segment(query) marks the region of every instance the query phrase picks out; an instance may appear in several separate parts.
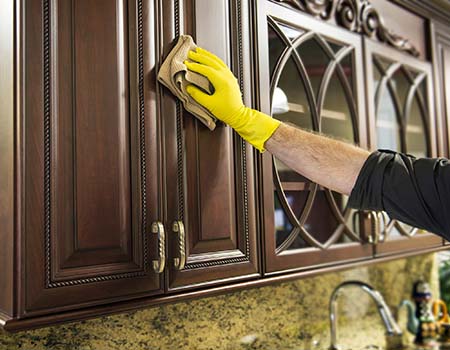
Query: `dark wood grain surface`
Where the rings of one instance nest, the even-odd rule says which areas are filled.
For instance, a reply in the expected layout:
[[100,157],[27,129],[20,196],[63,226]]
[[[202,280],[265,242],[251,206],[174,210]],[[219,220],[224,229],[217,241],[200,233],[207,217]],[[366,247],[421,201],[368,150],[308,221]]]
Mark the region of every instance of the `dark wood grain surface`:
[[154,240],[149,229],[154,209],[158,204],[154,194],[158,189],[148,186],[146,175],[155,176],[156,158],[147,158],[149,147],[147,130],[142,124],[154,118],[154,109],[145,108],[151,97],[144,93],[144,89],[153,89],[149,76],[154,50],[148,46],[151,40],[144,40],[154,33],[146,30],[151,22],[142,20],[153,8],[138,2],[100,0],[95,2],[83,1],[66,1],[44,2],[28,0],[27,5],[26,31],[27,89],[26,160],[25,164],[26,194],[25,261],[26,313],[30,314],[67,309],[161,292],[160,277],[151,269],[151,258],[155,259]]
[[15,53],[14,36],[15,8],[13,0],[8,0],[1,4],[0,19],[0,108],[0,241],[0,264],[1,268],[0,279],[0,313],[4,313],[6,318],[14,315],[14,256],[15,214],[15,206],[16,202],[14,197],[15,183],[15,119],[16,115],[15,96]]
[[[199,44],[217,54],[229,64],[239,81],[247,105],[270,113],[267,14],[354,48],[358,120],[356,129],[358,143],[364,147],[372,147],[373,116],[366,117],[368,80],[363,63],[369,56],[364,57],[361,36],[270,1],[206,0],[149,1],[113,0],[5,0],[0,6],[0,197],[0,320],[10,331],[37,327],[286,281],[362,264],[373,263],[446,248],[437,236],[423,235],[413,239],[400,239],[374,247],[366,242],[372,224],[363,217],[361,223],[364,230],[361,242],[334,244],[325,249],[309,248],[278,252],[274,232],[274,187],[271,154],[260,155],[221,122],[213,134],[182,109],[172,95],[156,82],[155,74],[179,34],[192,34]],[[430,76],[442,77],[446,60],[447,37],[444,28],[436,25],[433,37],[422,27],[425,22],[420,16],[406,17],[395,24],[403,35],[408,34],[409,18],[414,18],[412,36],[422,55],[419,62],[383,44],[374,44],[379,51],[425,69]],[[429,127],[430,155],[448,155],[448,137],[445,81],[436,79],[438,123]],[[159,275],[152,270],[152,261],[157,259],[157,236],[150,232],[151,223],[163,222],[167,234],[166,269]],[[171,227],[175,220],[183,222],[186,230],[187,264],[181,272],[173,266],[181,245]],[[325,221],[315,238],[326,239],[332,220],[317,205],[312,221]],[[432,50],[427,52],[430,40],[434,40]],[[433,65],[422,62],[430,57]],[[430,93],[428,103],[435,97]]]

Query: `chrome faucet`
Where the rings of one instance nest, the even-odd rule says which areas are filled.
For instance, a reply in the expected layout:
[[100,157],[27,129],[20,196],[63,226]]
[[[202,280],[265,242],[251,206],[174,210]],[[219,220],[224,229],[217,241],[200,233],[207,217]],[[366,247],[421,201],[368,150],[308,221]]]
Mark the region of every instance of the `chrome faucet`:
[[330,326],[331,336],[331,341],[330,350],[339,350],[340,348],[337,343],[337,299],[343,288],[354,286],[359,287],[370,295],[375,302],[383,322],[386,329],[386,335],[389,337],[401,337],[402,331],[394,319],[385,301],[380,292],[379,292],[369,285],[359,281],[346,281],[337,286],[331,295],[329,307]]

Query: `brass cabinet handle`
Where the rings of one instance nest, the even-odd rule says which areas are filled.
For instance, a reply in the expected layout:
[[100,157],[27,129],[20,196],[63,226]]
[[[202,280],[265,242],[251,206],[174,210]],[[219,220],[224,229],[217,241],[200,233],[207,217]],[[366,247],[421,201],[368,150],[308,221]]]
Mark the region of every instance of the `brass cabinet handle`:
[[186,250],[185,246],[186,238],[184,227],[184,225],[182,221],[174,221],[173,224],[172,229],[174,233],[178,236],[178,249],[179,257],[175,257],[174,260],[174,265],[176,269],[180,270],[184,269],[186,261]]
[[378,213],[374,212],[375,211],[370,211],[369,214],[370,219],[371,217],[372,227],[372,231],[370,236],[369,237],[369,242],[373,245],[375,245],[379,243],[380,233],[379,218]]
[[359,226],[360,235],[364,243],[375,244],[376,237],[375,233],[378,229],[377,222],[374,218],[373,212],[364,210],[358,210],[353,213],[352,220],[353,228],[355,229]]
[[388,218],[386,213],[384,212],[379,212],[377,213],[378,219],[378,226],[380,227],[380,223],[382,220],[383,222],[383,230],[381,230],[381,228],[379,228],[379,242],[381,243],[385,242],[387,234],[386,228],[388,223]]
[[153,260],[153,268],[156,273],[161,273],[164,271],[166,258],[165,253],[165,233],[163,224],[160,222],[154,222],[151,227],[152,233],[157,234],[158,236],[158,258],[157,260]]

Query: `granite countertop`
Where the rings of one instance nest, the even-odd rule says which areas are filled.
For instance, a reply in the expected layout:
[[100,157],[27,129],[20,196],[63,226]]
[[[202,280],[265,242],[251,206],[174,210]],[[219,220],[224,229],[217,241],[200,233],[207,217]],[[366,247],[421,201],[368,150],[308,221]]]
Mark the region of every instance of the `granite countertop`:
[[[412,283],[419,277],[427,281],[437,290],[437,266],[435,256],[430,254],[337,272],[277,285],[236,292],[223,295],[156,307],[69,324],[10,334],[0,331],[0,350],[151,350],[244,350],[253,349],[276,350],[328,350],[329,344],[328,302],[333,289],[340,283],[347,280],[360,280],[371,284],[383,294],[388,305],[396,305],[410,295]],[[344,349],[361,350],[368,345],[385,347],[384,327],[371,298],[363,292],[356,290],[339,297],[339,316],[338,339]],[[399,325],[404,326],[406,320],[400,320]]]

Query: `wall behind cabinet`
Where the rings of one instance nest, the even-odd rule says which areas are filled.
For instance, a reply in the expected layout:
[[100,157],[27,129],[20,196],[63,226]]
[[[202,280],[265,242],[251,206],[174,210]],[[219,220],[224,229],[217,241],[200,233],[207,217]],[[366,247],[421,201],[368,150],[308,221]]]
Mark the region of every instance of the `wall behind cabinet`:
[[[277,285],[243,291],[220,296],[179,303],[71,324],[12,334],[0,331],[0,350],[28,349],[33,350],[67,350],[71,349],[88,350],[106,349],[117,350],[160,350],[193,349],[201,350],[296,349],[309,349],[313,339],[319,341],[320,350],[329,346],[328,299],[335,285],[347,279],[360,279],[372,284],[382,292],[390,306],[396,305],[404,298],[409,298],[412,284],[419,275],[431,283],[433,291],[437,293],[437,266],[434,255],[430,254],[339,272]],[[371,299],[360,290],[340,299],[339,305],[347,309],[345,316],[340,318],[339,339],[344,339],[345,348],[362,349],[370,338],[370,344],[384,346],[384,329]],[[358,301],[357,308],[349,307],[354,304],[355,297]],[[405,329],[405,321],[400,326]]]

